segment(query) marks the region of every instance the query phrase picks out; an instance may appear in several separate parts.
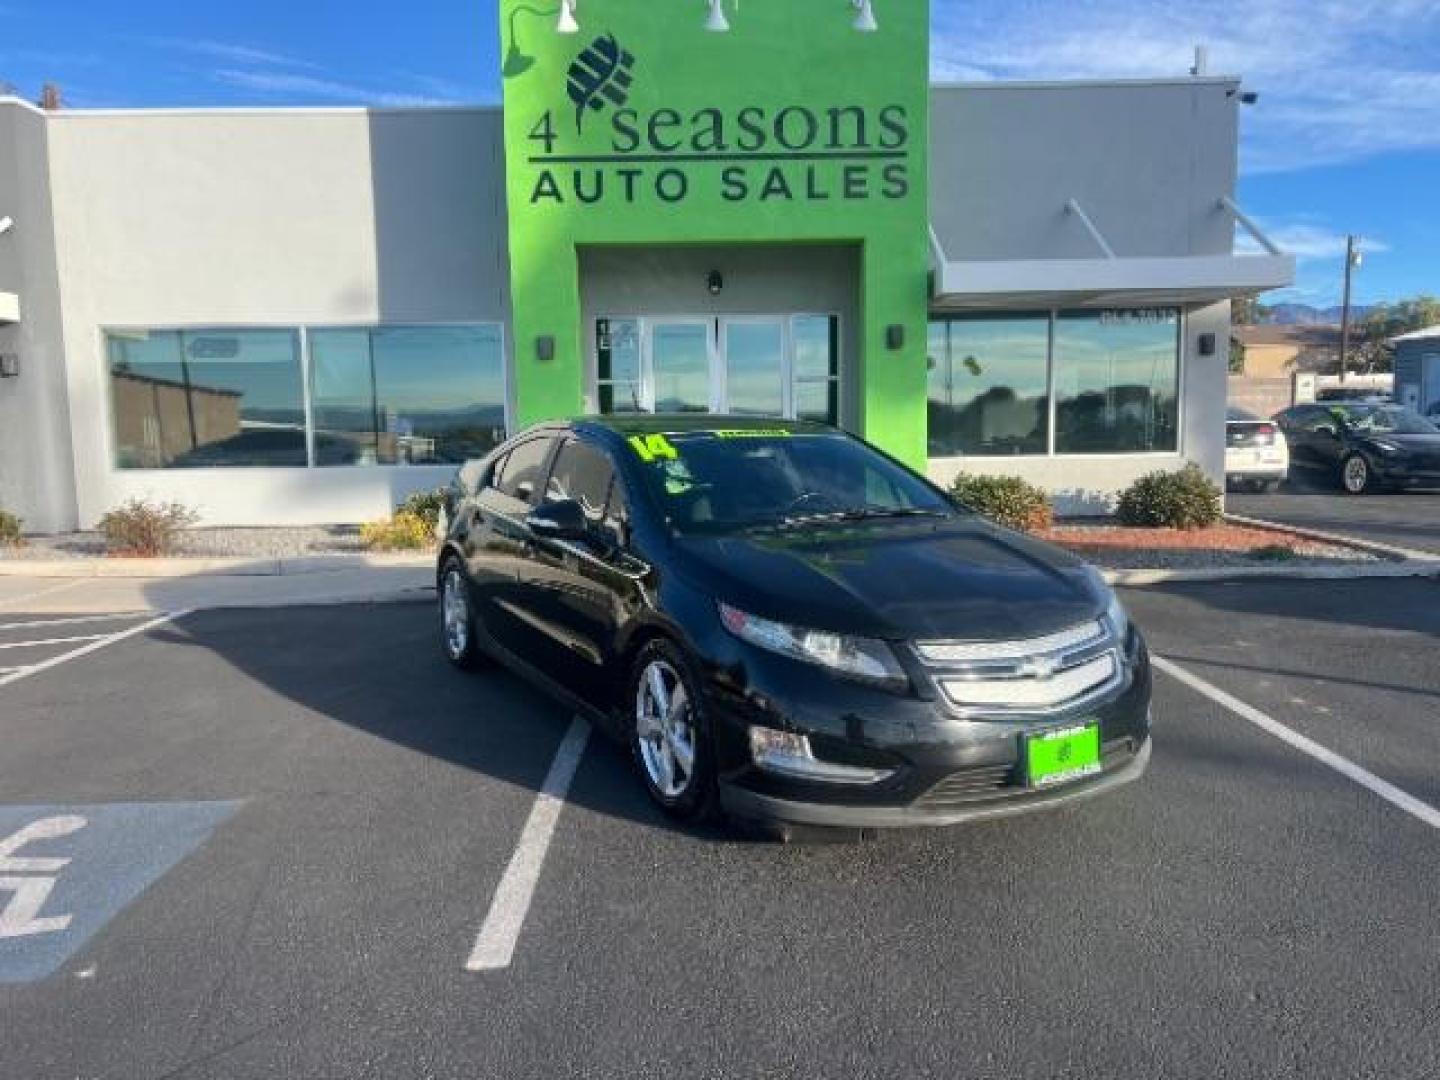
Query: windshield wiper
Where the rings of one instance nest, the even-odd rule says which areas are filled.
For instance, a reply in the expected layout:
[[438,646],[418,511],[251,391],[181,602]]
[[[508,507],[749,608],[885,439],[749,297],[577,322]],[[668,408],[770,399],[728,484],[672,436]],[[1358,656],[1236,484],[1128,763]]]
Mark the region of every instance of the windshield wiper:
[[782,519],[782,524],[790,526],[830,522],[839,522],[844,523],[879,519],[924,517],[929,518],[946,518],[948,514],[939,509],[863,507],[850,509],[789,516]]

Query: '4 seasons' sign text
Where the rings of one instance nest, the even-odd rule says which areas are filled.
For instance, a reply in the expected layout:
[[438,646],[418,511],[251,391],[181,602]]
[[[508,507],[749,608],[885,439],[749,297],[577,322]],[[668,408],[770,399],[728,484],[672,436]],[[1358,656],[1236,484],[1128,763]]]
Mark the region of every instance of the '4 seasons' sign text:
[[[546,109],[529,128],[529,164],[536,168],[529,198],[531,205],[603,204],[611,201],[681,203],[701,192],[732,203],[902,199],[910,192],[909,157],[911,118],[903,105],[751,106],[729,109],[706,107],[686,111],[665,107],[643,111],[629,105],[636,61],[612,35],[604,35],[583,50],[567,71],[566,91],[575,111]],[[603,125],[604,143],[598,148],[592,134],[584,152],[567,152],[570,135],[588,136],[596,125]]]

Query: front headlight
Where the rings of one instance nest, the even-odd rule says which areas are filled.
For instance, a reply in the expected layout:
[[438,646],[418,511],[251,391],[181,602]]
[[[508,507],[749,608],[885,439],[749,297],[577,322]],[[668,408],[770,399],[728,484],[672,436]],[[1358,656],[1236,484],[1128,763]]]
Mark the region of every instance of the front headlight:
[[1128,639],[1130,624],[1128,613],[1109,584],[1097,568],[1087,565],[1085,569],[1087,576],[1100,594],[1106,598],[1105,619],[1114,635],[1123,647]]
[[908,680],[889,646],[882,641],[796,627],[751,615],[720,602],[718,608],[722,625],[738,638],[765,650],[823,667],[843,676],[877,684],[893,690],[904,689]]

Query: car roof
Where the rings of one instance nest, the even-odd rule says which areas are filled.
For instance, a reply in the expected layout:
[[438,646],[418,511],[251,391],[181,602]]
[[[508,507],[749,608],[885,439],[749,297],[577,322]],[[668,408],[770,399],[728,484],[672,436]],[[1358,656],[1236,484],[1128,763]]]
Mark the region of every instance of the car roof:
[[634,414],[588,417],[572,422],[577,430],[589,429],[609,431],[623,436],[655,434],[682,434],[718,431],[782,431],[792,434],[822,434],[834,432],[834,428],[816,422],[769,417],[737,416],[710,414],[663,414]]

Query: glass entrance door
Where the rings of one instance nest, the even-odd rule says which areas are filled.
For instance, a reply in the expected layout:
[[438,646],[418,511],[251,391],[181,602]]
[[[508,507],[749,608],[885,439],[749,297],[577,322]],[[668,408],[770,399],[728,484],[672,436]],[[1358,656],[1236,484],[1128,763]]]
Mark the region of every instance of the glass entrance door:
[[721,328],[723,395],[721,411],[736,415],[783,416],[787,414],[786,389],[786,349],[784,320],[778,318],[722,319]]
[[600,413],[648,412],[713,413],[810,419],[835,425],[840,415],[839,318],[825,313],[709,318],[623,316],[601,318],[596,321],[594,399]]
[[713,325],[708,321],[669,321],[657,320],[649,323],[645,337],[648,345],[650,381],[650,411],[667,413],[706,412],[715,410],[713,366]]

